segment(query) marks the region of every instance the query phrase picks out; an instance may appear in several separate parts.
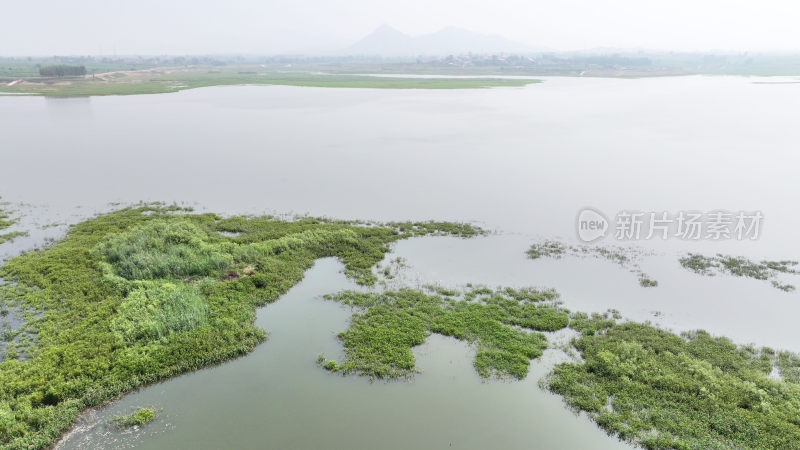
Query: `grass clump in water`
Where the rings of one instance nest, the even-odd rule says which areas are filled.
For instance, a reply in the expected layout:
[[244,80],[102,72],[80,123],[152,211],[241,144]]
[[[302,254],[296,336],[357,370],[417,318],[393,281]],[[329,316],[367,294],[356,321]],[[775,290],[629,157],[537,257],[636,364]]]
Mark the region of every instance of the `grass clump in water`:
[[148,408],[141,408],[131,414],[116,416],[111,421],[119,428],[130,428],[136,426],[142,426],[150,422],[154,419],[156,414],[155,410]]
[[532,289],[481,290],[481,294],[458,298],[450,295],[429,294],[419,290],[404,289],[379,293],[345,291],[327,297],[361,310],[352,316],[350,328],[339,335],[345,347],[345,360],[330,366],[342,373],[354,373],[380,378],[394,378],[411,375],[416,369],[412,348],[423,343],[430,334],[435,333],[473,343],[477,350],[474,363],[475,370],[484,378],[493,375],[523,379],[527,374],[530,360],[538,358],[547,346],[546,338],[540,331],[553,331],[567,327],[568,314],[553,302],[543,302],[553,299],[552,291],[538,292]]
[[771,280],[771,285],[776,288],[785,292],[791,292],[795,290],[795,286],[790,284],[782,283],[776,280]]
[[13,231],[15,232],[3,233],[5,234],[0,234],[0,244],[13,241],[14,239],[18,237],[27,236],[29,232],[19,231]]
[[543,383],[548,389],[563,396],[572,408],[584,412],[610,434],[645,448],[797,448],[800,441],[800,386],[789,382],[800,359],[791,360],[786,352],[783,362],[787,368],[783,380],[770,378],[770,374],[776,358],[771,350],[737,346],[725,338],[714,338],[703,330],[679,336],[648,325],[630,322],[619,324],[599,318],[591,319],[585,316],[577,328],[584,334],[573,343],[584,361],[559,364]]
[[584,245],[577,246],[569,245],[553,240],[547,240],[540,243],[535,243],[526,251],[529,259],[539,259],[545,257],[559,259],[565,256],[584,257],[591,257],[606,260],[637,274],[640,286],[645,287],[656,287],[658,282],[652,279],[640,269],[640,263],[643,257],[652,254],[640,248],[632,247]]
[[[12,218],[11,216],[12,212],[4,209],[0,208],[0,232],[14,225],[18,222],[18,218]],[[6,242],[13,241],[16,237],[25,236],[29,234],[23,231],[12,231],[14,232],[0,233],[0,245]]]
[[390,222],[385,225],[393,227],[404,233],[410,233],[416,236],[455,236],[467,238],[489,234],[487,231],[473,225],[465,223],[430,221],[425,222],[419,221],[417,222]]
[[714,274],[713,268],[717,268],[717,264],[715,258],[697,254],[689,253],[687,256],[683,257],[679,260],[681,266],[698,274],[708,276],[713,276]]
[[[373,266],[383,259],[392,242],[414,236],[416,231],[378,224],[363,224],[312,218],[285,221],[270,217],[220,217],[214,214],[189,214],[179,208],[153,205],[124,209],[84,221],[71,228],[64,239],[42,249],[14,257],[0,267],[0,277],[10,282],[0,287],[0,302],[28,315],[24,329],[36,334],[36,342],[22,359],[14,357],[22,347],[11,348],[0,363],[0,447],[45,449],[69,426],[79,411],[106,401],[139,386],[245,354],[266,338],[266,333],[254,325],[256,307],[273,301],[301,280],[316,258],[335,257],[343,262],[346,274],[364,285],[374,284]],[[236,232],[228,237],[220,231]]]
[[[1,231],[15,224],[19,220],[11,218],[11,211],[0,208],[0,231]],[[7,202],[3,202],[0,206],[4,206],[8,204]]]
[[795,290],[795,285],[784,283],[776,279],[780,274],[800,274],[796,268],[799,262],[790,260],[772,261],[763,260],[759,262],[755,262],[744,257],[718,254],[714,256],[707,256],[699,254],[690,253],[678,260],[681,266],[695,273],[706,276],[713,276],[717,274],[724,274],[755,279],[769,282],[773,287],[788,292]]
[[640,286],[645,287],[657,287],[658,285],[658,281],[651,279],[648,275],[644,273],[640,273],[639,276],[639,282]]
[[548,240],[541,243],[533,243],[527,252],[527,254],[530,259],[538,259],[542,257],[561,258],[567,252],[567,247],[559,241]]

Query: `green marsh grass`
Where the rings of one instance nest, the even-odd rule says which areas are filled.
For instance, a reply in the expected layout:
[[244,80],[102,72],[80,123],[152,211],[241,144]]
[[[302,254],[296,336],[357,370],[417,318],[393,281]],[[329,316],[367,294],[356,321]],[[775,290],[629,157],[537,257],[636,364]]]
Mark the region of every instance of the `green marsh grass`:
[[438,294],[435,285],[424,290],[405,289],[378,293],[345,291],[327,297],[355,308],[349,329],[339,334],[345,349],[344,361],[317,359],[328,372],[352,373],[379,378],[405,377],[416,372],[412,348],[422,343],[433,332],[473,343],[476,349],[474,368],[483,377],[495,375],[520,379],[526,377],[529,363],[548,346],[541,332],[569,327],[579,334],[564,350],[569,356],[575,352],[572,362],[558,364],[539,385],[563,397],[569,407],[583,413],[610,434],[635,445],[650,449],[737,448],[800,448],[800,355],[750,345],[740,346],[723,337],[715,337],[701,330],[676,335],[645,323],[621,322],[621,314],[613,309],[603,314],[571,312],[559,307],[555,291],[534,289],[495,289],[471,285],[457,297]]
[[[12,216],[13,212],[11,211],[0,208],[0,232],[14,225],[18,222],[18,218],[13,218]],[[13,232],[0,233],[0,244],[7,242],[13,241],[15,238],[28,235],[28,233],[24,231],[11,231]]]
[[545,240],[545,241],[532,244],[526,252],[529,259],[551,258],[560,259],[565,256],[582,257],[591,257],[608,261],[637,274],[640,287],[658,287],[658,282],[650,277],[641,270],[640,263],[643,257],[653,254],[643,249],[635,247],[584,245],[570,245],[554,240]]
[[521,379],[527,375],[530,361],[539,357],[547,346],[546,337],[539,331],[554,331],[567,327],[568,315],[554,301],[558,296],[552,291],[476,288],[465,293],[431,287],[432,294],[417,290],[407,289],[377,293],[346,291],[327,297],[357,309],[351,320],[350,328],[340,334],[345,350],[345,358],[341,363],[326,364],[326,369],[346,374],[353,373],[378,378],[394,378],[411,376],[416,370],[412,348],[423,343],[430,334],[435,333],[469,342],[476,347],[474,367],[482,377],[497,376]]
[[787,274],[796,275],[800,273],[797,269],[798,262],[791,260],[771,261],[765,260],[758,262],[753,261],[744,257],[718,254],[714,256],[707,256],[700,254],[690,253],[679,259],[680,265],[686,269],[700,275],[711,276],[718,274],[723,274],[754,279],[764,281],[769,281],[772,286],[786,292],[795,291],[795,285],[784,283],[776,279],[780,274]]
[[[572,325],[583,334],[573,342],[583,361],[559,364],[542,384],[550,390],[562,396],[571,408],[585,413],[611,435],[648,449],[735,448],[800,448],[800,387],[796,383],[800,357],[785,351],[780,359],[771,349],[756,349],[751,346],[737,346],[727,339],[714,337],[703,331],[675,335],[646,324],[629,322],[621,323],[598,316],[593,318],[584,315]],[[770,376],[774,367],[781,372],[781,380]]]

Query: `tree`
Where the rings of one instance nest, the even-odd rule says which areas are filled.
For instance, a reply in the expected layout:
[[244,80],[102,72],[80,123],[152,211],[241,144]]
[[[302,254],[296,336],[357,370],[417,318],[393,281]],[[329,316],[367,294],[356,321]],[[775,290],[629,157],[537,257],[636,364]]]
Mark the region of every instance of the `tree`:
[[83,76],[87,74],[85,66],[54,65],[47,66],[41,67],[39,69],[40,76],[58,77],[71,76]]

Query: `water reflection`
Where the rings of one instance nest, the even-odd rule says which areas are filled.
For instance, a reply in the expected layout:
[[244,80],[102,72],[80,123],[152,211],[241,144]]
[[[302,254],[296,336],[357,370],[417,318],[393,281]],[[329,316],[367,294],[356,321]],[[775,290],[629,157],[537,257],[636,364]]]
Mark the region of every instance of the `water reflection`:
[[64,121],[84,121],[93,119],[94,112],[92,105],[92,97],[43,97],[46,111],[48,116],[51,120]]

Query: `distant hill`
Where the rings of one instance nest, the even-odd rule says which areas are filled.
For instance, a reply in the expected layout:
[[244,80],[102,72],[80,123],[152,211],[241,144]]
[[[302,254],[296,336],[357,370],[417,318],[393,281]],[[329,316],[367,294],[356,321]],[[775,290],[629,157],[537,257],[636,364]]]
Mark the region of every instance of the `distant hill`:
[[346,49],[342,52],[349,55],[388,56],[445,55],[449,54],[482,53],[529,53],[546,50],[512,41],[498,35],[487,35],[455,27],[447,27],[433,33],[417,36],[409,36],[387,25],[382,25],[373,32]]

